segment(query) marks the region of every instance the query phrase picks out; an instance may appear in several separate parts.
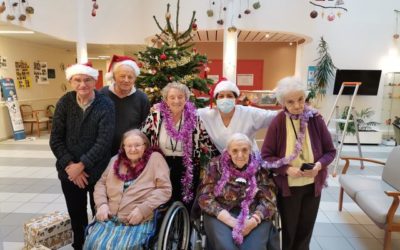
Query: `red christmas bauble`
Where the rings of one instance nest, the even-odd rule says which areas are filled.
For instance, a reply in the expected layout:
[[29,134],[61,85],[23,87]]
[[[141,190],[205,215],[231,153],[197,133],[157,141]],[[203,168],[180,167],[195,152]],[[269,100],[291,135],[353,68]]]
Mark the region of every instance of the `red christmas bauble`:
[[196,23],[194,22],[193,21],[192,28],[195,32],[197,29],[198,28]]
[[94,18],[96,15],[96,10],[94,9],[93,8],[91,14]]
[[162,60],[166,60],[167,58],[166,53],[165,55],[164,53],[160,55],[160,59]]
[[330,16],[329,14],[327,18],[328,20],[329,21],[333,21],[335,19],[335,15],[334,14],[330,14]]

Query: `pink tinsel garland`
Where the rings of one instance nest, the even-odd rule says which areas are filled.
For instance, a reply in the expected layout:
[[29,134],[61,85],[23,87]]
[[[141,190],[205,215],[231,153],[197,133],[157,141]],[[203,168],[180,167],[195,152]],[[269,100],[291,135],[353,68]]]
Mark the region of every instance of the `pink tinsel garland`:
[[168,135],[172,138],[177,141],[181,141],[183,145],[183,163],[185,167],[185,174],[181,180],[182,186],[184,189],[182,194],[183,196],[183,201],[188,204],[193,198],[193,193],[192,189],[193,183],[193,169],[192,156],[193,146],[192,135],[196,125],[196,108],[191,102],[187,101],[184,107],[183,114],[184,120],[182,129],[178,131],[175,128],[172,117],[171,112],[168,106],[165,101],[162,101],[159,106],[160,111],[165,121],[165,127]]
[[317,111],[307,106],[305,106],[303,113],[298,115],[294,115],[289,113],[290,112],[285,111],[286,115],[295,120],[300,119],[300,132],[296,141],[294,150],[292,154],[287,157],[285,157],[273,162],[264,161],[262,164],[264,168],[278,168],[284,165],[288,164],[292,161],[298,156],[302,149],[303,144],[308,123],[309,119],[310,118],[317,114]]
[[[153,152],[159,152],[161,153],[158,149],[154,148],[150,148],[146,149],[143,155],[137,164],[133,167],[132,168],[132,163],[128,158],[125,151],[121,149],[119,150],[117,159],[116,160],[113,165],[114,174],[121,180],[125,182],[136,178],[141,174],[145,167],[150,157]],[[127,168],[127,174],[122,174],[119,172],[120,168],[121,165],[125,165]]]
[[250,181],[249,183],[249,187],[247,190],[245,198],[241,203],[241,209],[240,213],[237,218],[237,223],[232,231],[232,236],[235,243],[239,245],[243,243],[243,234],[242,234],[246,218],[249,214],[249,207],[253,200],[257,191],[256,174],[260,166],[261,162],[261,156],[257,153],[252,153],[250,157],[250,162],[246,170],[242,171],[234,167],[230,156],[226,150],[222,154],[220,160],[221,167],[222,171],[222,175],[216,186],[214,190],[214,195],[218,196],[222,194],[222,190],[231,177],[237,178],[240,177]]

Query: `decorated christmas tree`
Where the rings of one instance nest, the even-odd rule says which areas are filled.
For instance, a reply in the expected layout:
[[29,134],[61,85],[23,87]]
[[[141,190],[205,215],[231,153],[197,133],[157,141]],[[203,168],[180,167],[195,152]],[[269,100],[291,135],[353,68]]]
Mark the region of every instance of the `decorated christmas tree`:
[[178,0],[175,22],[175,28],[172,24],[170,9],[170,4],[167,5],[167,11],[165,15],[166,24],[164,28],[160,24],[155,16],[153,16],[154,20],[160,31],[152,40],[154,46],[148,46],[145,50],[138,53],[138,58],[141,64],[141,74],[136,81],[136,86],[143,89],[148,96],[152,104],[159,102],[161,99],[161,89],[172,81],[177,81],[188,86],[192,93],[191,99],[195,102],[198,107],[203,107],[206,101],[195,97],[203,93],[208,94],[209,89],[209,85],[213,83],[211,79],[207,79],[207,72],[209,69],[207,66],[207,57],[198,53],[191,42],[193,34],[197,29],[195,14],[194,10],[189,25],[185,31],[179,32],[179,16],[180,0]]

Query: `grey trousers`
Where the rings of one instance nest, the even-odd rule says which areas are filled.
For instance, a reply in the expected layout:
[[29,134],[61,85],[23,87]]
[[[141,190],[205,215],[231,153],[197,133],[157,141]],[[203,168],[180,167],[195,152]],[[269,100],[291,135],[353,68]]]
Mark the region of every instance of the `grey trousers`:
[[231,228],[219,220],[215,217],[204,214],[204,225],[207,237],[207,249],[212,250],[252,250],[267,250],[268,235],[272,225],[271,222],[264,221],[260,224],[247,235],[244,239],[242,245],[238,246],[234,243],[232,236],[232,228]]

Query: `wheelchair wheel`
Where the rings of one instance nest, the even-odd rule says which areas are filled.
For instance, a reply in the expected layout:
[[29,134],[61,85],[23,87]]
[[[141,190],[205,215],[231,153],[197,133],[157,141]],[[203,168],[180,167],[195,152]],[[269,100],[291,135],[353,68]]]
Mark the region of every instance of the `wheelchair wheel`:
[[185,206],[181,202],[177,201],[178,202],[174,202],[168,210],[162,222],[160,230],[158,235],[157,250],[184,250],[188,249],[189,242],[190,226],[189,214]]
[[206,236],[203,223],[203,215],[201,215],[199,219],[195,220],[192,225],[191,240],[190,238],[192,245],[192,250],[205,250],[206,248]]

